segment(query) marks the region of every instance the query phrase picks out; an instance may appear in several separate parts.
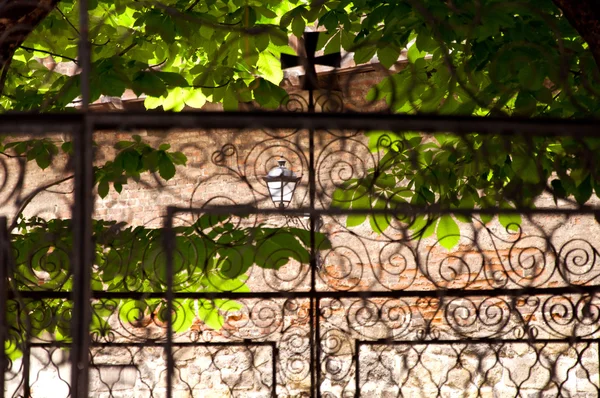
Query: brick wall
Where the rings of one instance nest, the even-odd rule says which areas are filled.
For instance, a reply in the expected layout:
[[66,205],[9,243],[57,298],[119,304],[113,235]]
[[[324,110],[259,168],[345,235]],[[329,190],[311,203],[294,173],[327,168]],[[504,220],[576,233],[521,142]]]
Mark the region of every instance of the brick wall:
[[[585,244],[587,237],[599,235],[600,231],[593,217],[539,216],[523,221],[523,239],[515,244],[515,238],[495,221],[486,229],[477,224],[461,224],[461,242],[450,253],[433,238],[411,242],[401,241],[402,230],[391,228],[381,235],[372,232],[368,223],[347,230],[344,217],[326,217],[323,229],[333,243],[333,250],[322,253],[323,268],[317,281],[318,289],[376,291],[413,289],[432,292],[437,288],[471,289],[514,288],[522,285],[555,287],[567,284],[553,263],[568,264],[570,250],[593,253]],[[178,167],[176,177],[166,183],[152,175],[126,185],[120,195],[112,189],[105,199],[96,198],[94,215],[97,219],[124,221],[131,225],[160,226],[167,206],[200,207],[206,204],[252,204],[266,209],[272,206],[262,179],[282,154],[296,173],[303,176],[292,206],[308,206],[307,185],[308,134],[302,131],[213,131],[175,131],[95,132],[97,165],[115,157],[114,143],[136,134],[155,147],[166,142],[189,158],[187,167]],[[560,344],[547,346],[508,343],[500,345],[401,346],[372,345],[360,347],[361,366],[368,370],[362,374],[363,396],[380,396],[382,389],[391,394],[401,389],[405,395],[442,396],[499,396],[557,391],[553,378],[564,381],[560,388],[581,397],[594,396],[598,371],[596,346]],[[323,324],[323,391],[338,397],[353,389],[354,340],[376,340],[384,338],[414,340],[428,324],[442,336],[456,337],[456,328],[481,337],[490,330],[491,313],[469,325],[473,308],[505,308],[479,297],[458,308],[450,321],[445,312],[450,304],[439,299],[405,298],[384,318],[381,314],[392,305],[389,299],[323,301],[326,318]],[[309,390],[309,377],[305,370],[309,331],[309,302],[300,300],[290,310],[283,301],[272,304],[273,320],[257,318],[262,303],[245,299],[243,311],[227,314],[224,328],[216,332],[197,321],[191,330],[177,337],[178,342],[204,338],[217,343],[245,338],[285,342],[278,363],[281,368],[292,367],[297,359],[303,369],[282,369],[278,376],[288,381],[280,387],[281,396],[299,396]],[[234,384],[242,396],[269,396],[269,350],[252,347],[252,361],[244,366],[235,359],[248,354],[248,349],[184,348],[177,348],[176,396],[228,396],[228,386]],[[164,361],[160,347],[100,349],[94,355],[103,366],[93,369],[91,386],[94,396],[144,396],[164,394]],[[318,132],[316,143],[318,207],[328,208],[335,185],[350,177],[356,177],[375,164],[377,154],[369,153],[364,136],[355,132]],[[70,172],[65,156],[59,156],[50,171],[19,164],[18,159],[3,159],[5,184],[0,196],[2,214],[11,216],[29,192]],[[368,104],[363,100],[368,90],[387,73],[369,65],[354,73],[335,77],[340,90],[336,95],[348,110],[383,109],[382,104]],[[251,268],[248,284],[252,291],[307,290],[307,267],[291,262],[278,271]],[[25,216],[68,217],[72,200],[72,181],[64,182],[37,196],[27,207]],[[66,367],[48,360],[48,350],[39,348],[34,366],[40,377],[34,384],[34,396],[56,396],[57,391],[67,391],[62,379],[69,380]],[[121,342],[164,337],[164,324],[126,325],[115,316],[111,321]],[[542,311],[529,301],[509,309],[509,319],[497,333],[524,326],[515,313],[517,306],[530,325],[551,337],[552,331],[545,330]],[[249,220],[280,226],[285,220],[276,216]],[[287,87],[295,95],[304,96],[293,87]],[[551,204],[550,199],[543,197],[540,203]],[[561,371],[551,371],[546,361]],[[528,369],[536,375],[521,376]],[[184,215],[177,223],[190,222]],[[57,141],[66,137],[55,135]]]

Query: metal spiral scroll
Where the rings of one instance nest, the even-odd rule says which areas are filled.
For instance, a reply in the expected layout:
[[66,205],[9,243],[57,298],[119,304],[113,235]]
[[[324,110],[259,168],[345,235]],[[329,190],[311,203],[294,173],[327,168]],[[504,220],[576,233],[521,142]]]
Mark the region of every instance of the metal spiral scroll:
[[[474,389],[485,389],[499,371],[509,373],[511,395],[518,395],[534,379],[519,376],[507,359],[519,357],[512,351],[526,353],[537,361],[523,365],[528,371],[544,373],[568,360],[584,385],[596,386],[588,360],[598,351],[594,344],[600,336],[600,301],[596,287],[598,276],[598,247],[590,237],[564,233],[573,219],[596,229],[592,215],[556,215],[557,223],[547,218],[541,227],[533,212],[524,215],[522,225],[509,228],[477,220],[461,224],[461,235],[454,249],[448,250],[437,236],[421,239],[412,227],[417,215],[396,212],[397,198],[411,189],[399,186],[384,202],[390,213],[382,215],[389,226],[380,233],[374,233],[368,217],[360,225],[348,226],[348,216],[337,210],[323,213],[322,246],[315,245],[322,266],[314,272],[316,294],[311,293],[310,242],[294,238],[293,231],[308,233],[306,226],[278,214],[260,214],[273,208],[261,178],[282,154],[303,178],[291,209],[305,208],[307,201],[307,131],[269,131],[258,132],[259,142],[228,136],[204,154],[215,173],[200,178],[188,203],[175,218],[173,264],[175,279],[172,321],[173,328],[174,382],[178,389],[197,396],[209,377],[229,396],[245,396],[251,379],[255,390],[268,396],[274,388],[279,396],[309,396],[311,378],[318,372],[323,396],[353,396],[357,384],[367,394],[371,379],[409,395],[419,379],[426,394],[451,388],[453,373],[471,373],[462,379]],[[163,374],[151,374],[147,365],[161,353],[168,340],[165,266],[167,250],[153,225],[165,224],[159,217],[136,230],[150,237],[138,251],[135,232],[126,225],[106,222],[99,244],[104,245],[91,279],[94,287],[106,296],[91,300],[91,370],[99,389],[116,397],[133,377],[146,395],[158,394]],[[60,368],[59,353],[69,349],[73,306],[70,300],[69,223],[60,224],[64,234],[46,235],[47,221],[36,221],[42,240],[24,251],[16,239],[13,251],[15,295],[8,302],[8,313],[14,314],[8,336],[9,351],[29,351],[39,369]],[[326,131],[316,134],[315,173],[317,209],[328,209],[337,189],[387,167],[378,148],[393,146],[410,151],[409,141],[382,135],[371,149],[356,131]],[[301,250],[283,246],[261,259],[256,253],[266,243],[256,231],[264,226],[280,237],[293,237]],[[8,378],[13,386],[24,383],[25,363],[18,358],[9,361]],[[217,212],[236,204],[252,204],[257,210],[247,217]],[[222,261],[220,273],[248,276],[221,286],[218,273],[209,273],[214,260]],[[549,376],[542,387],[572,393],[568,379]],[[373,183],[361,193],[372,204],[362,209],[369,213],[379,198]],[[271,257],[290,259],[278,269],[257,266]],[[129,261],[119,249],[123,246],[133,247],[137,261]],[[447,358],[444,372],[434,366],[436,356]],[[242,298],[236,297],[247,285],[255,287]],[[191,371],[196,355],[204,366]],[[222,178],[229,185],[217,187],[212,183]],[[59,292],[59,298],[43,297],[50,291]],[[10,395],[25,395],[23,386]],[[226,361],[240,359],[231,369]],[[219,297],[202,296],[204,290]],[[108,357],[120,357],[111,364]]]
[[[379,235],[361,225],[348,228],[345,215],[325,215],[324,232],[332,247],[318,250],[323,267],[315,273],[317,291],[325,295],[319,299],[318,315],[309,313],[310,295],[306,295],[309,267],[292,262],[280,270],[250,268],[248,275],[261,283],[261,289],[295,298],[241,299],[239,310],[221,312],[225,324],[217,331],[197,322],[189,333],[175,334],[174,341],[198,344],[241,341],[272,342],[277,346],[276,375],[278,396],[308,396],[312,370],[319,372],[322,396],[355,396],[356,384],[367,397],[374,381],[387,392],[433,394],[452,389],[454,373],[473,391],[492,389],[499,371],[508,374],[505,393],[515,397],[532,385],[566,394],[573,393],[572,378],[552,374],[552,369],[566,362],[582,376],[577,380],[591,390],[598,387],[589,363],[597,351],[594,344],[600,335],[600,302],[594,289],[597,278],[598,251],[593,242],[585,237],[564,238],[570,216],[557,216],[561,221],[540,227],[533,215],[526,214],[522,226],[506,228],[474,219],[470,224],[461,225],[461,236],[456,247],[449,251],[437,237],[417,240],[418,231],[410,230],[417,217],[400,213],[385,214],[390,226]],[[255,145],[224,145],[212,156],[215,164],[249,193],[256,207],[269,209],[267,192],[258,178],[281,153],[305,172],[304,138],[303,131],[275,133],[264,130],[265,141]],[[352,134],[324,132],[316,164],[317,198],[324,207],[331,203],[334,189],[343,188],[348,180],[363,178],[374,167],[381,167],[380,157]],[[260,212],[243,221],[233,217],[223,221],[241,230],[267,221],[284,234],[286,226],[302,227],[282,217],[260,217]],[[217,250],[226,248],[243,258],[252,239],[223,244],[206,233],[202,237]],[[312,337],[318,346],[318,363],[311,363],[311,315],[313,324],[319,321],[319,335]],[[521,369],[546,375],[539,380],[521,375],[513,365],[521,354]],[[165,341],[164,326],[153,322],[156,341]],[[212,197],[234,204],[238,198],[224,191]],[[194,215],[195,219],[211,214],[210,197],[207,205]],[[148,342],[148,335],[117,337]],[[270,377],[262,375],[260,386],[272,386]],[[367,187],[364,196],[377,200],[376,192]],[[301,194],[293,205],[301,208],[307,199]],[[382,137],[377,144],[385,147],[395,141]],[[546,293],[548,287],[565,289],[565,293]],[[435,364],[442,356],[445,369],[441,371]],[[216,373],[228,373],[224,368],[213,367]],[[197,192],[209,184],[202,180]],[[395,145],[408,145],[400,139]],[[577,288],[589,289],[578,293]]]

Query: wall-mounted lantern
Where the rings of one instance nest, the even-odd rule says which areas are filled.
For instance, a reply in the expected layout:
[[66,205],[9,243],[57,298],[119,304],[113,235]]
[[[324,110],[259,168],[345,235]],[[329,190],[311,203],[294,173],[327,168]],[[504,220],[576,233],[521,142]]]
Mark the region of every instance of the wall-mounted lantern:
[[270,170],[267,176],[263,177],[263,179],[267,184],[271,198],[276,207],[283,209],[287,207],[291,201],[293,197],[297,184],[301,178],[285,166],[286,161],[281,158],[278,162],[278,166]]

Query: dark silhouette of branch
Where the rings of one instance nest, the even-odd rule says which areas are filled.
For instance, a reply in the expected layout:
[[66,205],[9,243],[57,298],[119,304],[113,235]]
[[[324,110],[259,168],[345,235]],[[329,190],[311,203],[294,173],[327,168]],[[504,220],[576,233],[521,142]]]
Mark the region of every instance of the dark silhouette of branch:
[[93,46],[101,47],[106,45],[112,40],[108,39],[107,40],[105,43],[99,44],[91,42],[89,43]]
[[74,63],[79,64],[78,60],[73,58],[58,54],[49,51],[22,46],[20,48],[30,52],[39,52],[47,54],[56,57],[67,59],[74,62]]
[[0,155],[2,155],[9,158],[24,158],[27,156],[25,155],[12,155],[5,153],[7,152],[1,151],[0,150]]
[[74,30],[77,34],[78,35],[80,35],[80,33],[79,31],[66,16],[58,6],[56,8],[61,15],[65,20]]
[[59,179],[45,185],[39,187],[29,194],[25,198],[19,207],[18,211],[15,214],[15,216],[8,230],[11,231],[16,228],[18,220],[20,216],[25,209],[34,198],[42,192],[52,187],[63,183],[69,180],[74,178],[74,174],[66,177]]
[[192,10],[199,2],[201,0],[195,0],[186,10],[186,12],[188,12]]
[[166,62],[168,59],[169,58],[165,58],[163,61],[157,64],[153,65],[149,65],[148,68],[150,69],[157,68],[161,66],[166,63]]
[[553,0],[553,3],[558,7],[569,22],[577,31],[582,37],[588,45],[597,66],[600,70],[600,3],[596,0],[581,0],[577,1],[565,0]]
[[128,46],[120,52],[119,51],[118,56],[122,56],[128,52],[130,50],[136,46],[137,46],[138,42],[134,42]]
[[15,51],[25,40],[30,33],[55,7],[59,0],[32,0],[27,2],[17,1],[5,1],[0,4],[0,35],[3,38],[0,41],[0,94],[3,91],[5,84],[7,74]]
[[2,63],[1,68],[2,66],[2,68],[0,76],[0,94],[2,94],[4,89],[5,84],[7,77],[8,71],[10,67],[12,60],[12,55],[9,59]]

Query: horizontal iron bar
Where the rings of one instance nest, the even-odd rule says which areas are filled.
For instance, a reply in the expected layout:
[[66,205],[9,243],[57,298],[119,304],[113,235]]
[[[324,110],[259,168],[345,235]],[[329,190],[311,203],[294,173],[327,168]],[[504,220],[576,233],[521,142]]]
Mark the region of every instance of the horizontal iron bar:
[[[530,339],[528,336],[522,339],[512,338],[508,339],[494,338],[470,338],[458,340],[446,339],[434,340],[436,339],[422,340],[398,340],[382,339],[369,341],[367,340],[356,340],[357,346],[398,345],[459,345],[463,344],[467,345],[478,344],[548,344],[581,343],[597,343],[599,339],[593,338],[570,336],[569,337],[557,338]],[[248,340],[244,341],[237,341],[217,343],[211,342],[173,342],[173,347],[206,346],[210,347],[246,346],[268,346],[275,348],[277,343],[270,341],[257,341]],[[125,342],[121,343],[109,342],[94,342],[90,345],[94,347],[137,347],[141,348],[146,347],[160,347],[164,346],[164,342],[151,341],[146,342]],[[47,348],[54,347],[68,347],[72,344],[63,342],[37,342],[27,344],[31,347]],[[98,363],[93,366],[99,366]]]
[[365,346],[388,345],[408,345],[412,346],[417,345],[459,345],[464,344],[468,345],[477,344],[537,344],[586,343],[590,344],[599,342],[597,338],[588,338],[582,337],[570,336],[568,337],[558,338],[554,339],[550,338],[537,339],[533,338],[525,337],[521,339],[513,338],[508,339],[494,338],[470,338],[458,340],[447,339],[407,340],[397,340],[383,339],[370,341],[364,340],[360,340],[356,341],[357,346],[365,345]]
[[600,135],[599,121],[591,119],[571,120],[546,118],[495,117],[452,116],[432,114],[406,115],[383,113],[319,113],[267,111],[232,112],[212,112],[194,111],[177,113],[154,111],[129,112],[116,112],[82,113],[7,113],[0,115],[0,133],[38,133],[60,131],[78,131],[86,116],[92,123],[94,128],[100,130],[195,128],[238,129],[255,129],[259,128],[280,129],[355,130],[381,130],[435,132],[450,132],[458,134],[468,134],[472,133],[510,135],[525,133],[529,135],[551,136],[555,135],[580,137]]
[[[231,299],[235,300],[246,299],[308,299],[313,298],[324,299],[328,298],[337,299],[401,298],[487,297],[494,297],[507,296],[511,297],[574,294],[593,294],[600,293],[600,285],[593,286],[572,286],[545,288],[499,289],[466,290],[462,289],[418,290],[386,291],[321,291],[313,292],[309,291],[289,292],[246,292],[242,293],[228,292],[209,293],[205,292],[174,292],[174,299]],[[118,292],[92,291],[92,299],[145,299],[166,298],[166,292]],[[68,300],[72,297],[70,292],[44,291],[19,291],[16,295],[14,291],[8,291],[9,299],[19,298],[39,300],[50,299],[63,299]]]
[[[276,347],[276,343],[271,341],[254,341],[250,339],[239,340],[241,341],[217,342],[174,342],[171,344],[175,347],[202,346],[221,346],[225,347],[236,346],[266,346],[274,348]],[[166,342],[167,341],[153,341],[149,340],[142,342],[91,342],[91,346],[96,347],[102,347],[106,346],[115,347],[164,347]],[[68,347],[73,343],[68,343],[57,341],[50,342],[33,342],[27,344],[31,347]]]
[[484,214],[488,215],[507,214],[530,215],[538,214],[545,215],[571,215],[600,214],[600,208],[587,205],[583,205],[575,209],[553,208],[509,208],[491,207],[483,209],[444,209],[437,205],[424,206],[404,204],[393,209],[350,209],[330,208],[324,209],[296,208],[292,209],[262,208],[245,205],[235,205],[209,206],[201,208],[169,207],[167,212],[171,217],[180,214],[195,214],[247,216],[252,214],[271,215],[307,216],[311,215],[320,216],[366,215],[370,214],[400,216],[430,214],[434,215],[451,214],[467,215]]

